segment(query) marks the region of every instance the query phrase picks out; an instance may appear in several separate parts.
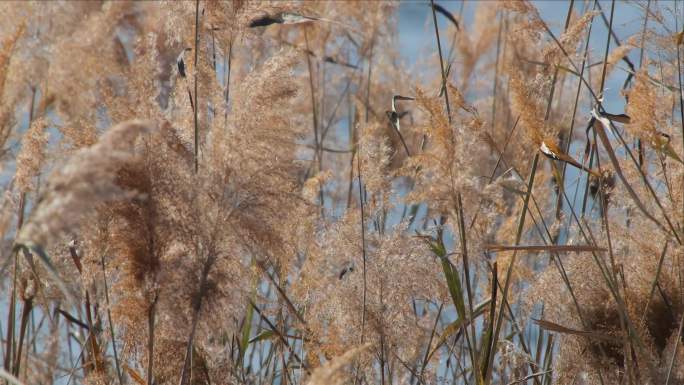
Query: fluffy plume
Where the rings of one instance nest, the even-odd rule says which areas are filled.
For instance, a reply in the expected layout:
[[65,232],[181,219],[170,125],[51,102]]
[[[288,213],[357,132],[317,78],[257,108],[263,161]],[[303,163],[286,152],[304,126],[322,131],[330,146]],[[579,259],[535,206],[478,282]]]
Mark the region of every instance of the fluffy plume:
[[48,125],[44,118],[40,118],[33,122],[23,137],[21,150],[17,156],[17,170],[15,178],[17,186],[20,191],[25,192],[35,189],[32,179],[38,175],[45,160],[45,147],[47,146],[48,136],[46,129]]
[[117,172],[124,165],[135,160],[135,142],[140,135],[150,131],[153,127],[150,123],[142,121],[130,121],[111,128],[95,145],[78,151],[61,167],[54,172],[48,180],[45,189],[29,222],[25,224],[17,238],[18,243],[32,243],[45,246],[79,224],[80,217],[89,212],[99,204],[128,197],[135,192],[121,190],[115,183]]
[[330,361],[315,370],[310,377],[307,383],[309,385],[324,385],[328,384],[333,385],[340,385],[349,381],[348,376],[345,376],[343,372],[343,368],[351,363],[355,357],[367,350],[371,345],[367,343],[366,345],[349,350],[340,356],[334,358]]

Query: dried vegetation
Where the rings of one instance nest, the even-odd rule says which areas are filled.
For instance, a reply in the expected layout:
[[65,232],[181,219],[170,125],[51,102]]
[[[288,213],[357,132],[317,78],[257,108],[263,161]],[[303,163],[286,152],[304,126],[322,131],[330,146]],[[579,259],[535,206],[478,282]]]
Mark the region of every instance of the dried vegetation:
[[[562,26],[550,25],[528,1],[467,3],[462,8],[430,3],[424,7],[430,38],[413,68],[404,63],[398,39],[400,4],[389,2],[5,2],[0,5],[0,202],[1,268],[0,379],[12,384],[434,384],[684,384],[684,120],[681,55],[684,38],[681,3],[571,1],[554,5],[568,10]],[[641,15],[640,33],[621,37],[613,20],[624,8]]]

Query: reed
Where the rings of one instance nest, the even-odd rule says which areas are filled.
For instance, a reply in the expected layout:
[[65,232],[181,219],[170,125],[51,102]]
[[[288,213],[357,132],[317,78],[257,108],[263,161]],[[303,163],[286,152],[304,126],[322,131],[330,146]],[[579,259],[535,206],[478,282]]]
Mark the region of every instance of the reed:
[[[7,384],[183,384],[537,384],[684,384],[684,237],[684,115],[681,85],[682,7],[677,2],[631,2],[565,1],[558,20],[530,1],[388,3],[384,2],[232,2],[197,0],[188,2],[0,2],[0,226],[0,381]],[[398,37],[404,29],[402,7],[420,8],[426,27],[416,63],[404,64],[408,49]],[[625,34],[624,14],[641,14],[635,36]]]

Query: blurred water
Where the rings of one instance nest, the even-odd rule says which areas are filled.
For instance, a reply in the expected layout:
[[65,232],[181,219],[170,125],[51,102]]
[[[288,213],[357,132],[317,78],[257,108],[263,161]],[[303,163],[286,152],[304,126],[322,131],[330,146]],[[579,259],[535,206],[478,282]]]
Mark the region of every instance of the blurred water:
[[[419,58],[437,54],[435,37],[431,9],[428,2],[408,1],[399,5],[398,28],[398,35],[402,56],[407,64],[414,65]],[[629,37],[640,33],[642,27],[643,9],[635,2],[617,1],[615,7],[613,30],[623,44]],[[538,9],[542,18],[549,26],[557,38],[561,35],[570,1],[543,0],[532,2]],[[437,3],[450,11],[462,25],[461,33],[472,33],[472,26],[477,8],[493,5],[491,1],[438,1]],[[622,113],[622,98],[619,93],[627,73],[618,70],[606,82],[606,106],[611,112]],[[596,63],[602,59],[608,31],[601,17],[597,16],[594,20],[590,44],[591,50],[590,54]],[[451,24],[445,17],[438,14],[437,19],[441,34],[443,50],[447,51],[450,44],[450,36],[444,32]],[[593,1],[575,1],[573,8],[575,13],[580,15],[593,7]],[[610,14],[611,1],[605,0],[598,3],[608,18]],[[639,58],[638,50],[634,50],[628,54],[633,63],[638,66]],[[674,7],[675,1],[660,1],[658,7]],[[611,41],[611,49],[616,47],[615,41]],[[454,58],[458,62],[458,52]],[[439,69],[433,69],[439,74]]]

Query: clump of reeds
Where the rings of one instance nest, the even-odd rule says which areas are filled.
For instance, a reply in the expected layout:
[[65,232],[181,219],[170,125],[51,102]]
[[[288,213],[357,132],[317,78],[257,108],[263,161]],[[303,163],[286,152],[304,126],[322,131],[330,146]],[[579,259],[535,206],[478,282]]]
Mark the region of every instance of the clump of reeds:
[[[552,21],[529,1],[454,4],[431,1],[423,5],[430,34],[414,69],[401,62],[405,49],[397,39],[402,4],[379,2],[197,2],[2,3],[0,9],[0,148],[0,233],[2,240],[0,327],[0,379],[12,384],[395,384],[684,384],[683,174],[684,168],[680,7],[673,3],[570,2],[553,4],[564,13]],[[630,5],[642,12],[640,33],[623,37],[619,13]]]

